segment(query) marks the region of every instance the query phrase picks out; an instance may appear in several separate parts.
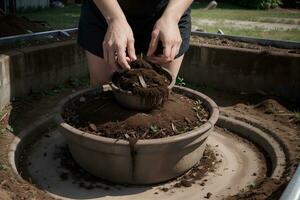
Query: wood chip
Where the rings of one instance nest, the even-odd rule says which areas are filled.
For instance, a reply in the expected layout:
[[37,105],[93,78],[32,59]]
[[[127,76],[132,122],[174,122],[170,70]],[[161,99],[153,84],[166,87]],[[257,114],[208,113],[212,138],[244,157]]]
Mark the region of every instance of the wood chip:
[[131,137],[126,133],[125,135],[124,133],[125,138],[128,139]]
[[173,124],[175,123],[171,123],[172,130],[177,133],[178,133],[178,131],[175,125]]
[[147,85],[142,75],[140,74],[138,74],[138,78],[140,83],[143,88],[147,88]]
[[8,114],[9,113],[6,113],[1,117],[0,122],[5,119]]
[[91,123],[89,123],[89,125],[90,129],[96,132],[97,132],[97,128],[95,124]]
[[191,120],[188,118],[186,117],[184,118],[187,123],[191,123]]

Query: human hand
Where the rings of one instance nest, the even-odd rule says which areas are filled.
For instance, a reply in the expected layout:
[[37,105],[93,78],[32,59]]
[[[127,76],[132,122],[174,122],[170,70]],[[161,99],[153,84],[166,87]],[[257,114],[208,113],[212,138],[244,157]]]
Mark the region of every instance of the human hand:
[[[115,20],[111,22],[108,25],[107,31],[103,42],[103,52],[104,60],[108,63],[110,67],[114,68],[116,70],[120,69],[119,65],[123,69],[130,69],[129,63],[127,62],[134,60],[136,60],[136,57],[134,45],[134,40],[133,33],[130,26],[129,25],[125,20]],[[126,51],[128,55],[128,57],[127,58]]]
[[[151,37],[151,42],[150,42],[148,51],[147,55],[152,62],[159,64],[165,64],[171,62],[179,52],[181,43],[182,43],[182,39],[180,33],[177,20],[171,17],[163,16],[156,23],[153,29]],[[155,55],[159,40],[160,41],[162,42],[163,49],[163,53],[160,55]]]

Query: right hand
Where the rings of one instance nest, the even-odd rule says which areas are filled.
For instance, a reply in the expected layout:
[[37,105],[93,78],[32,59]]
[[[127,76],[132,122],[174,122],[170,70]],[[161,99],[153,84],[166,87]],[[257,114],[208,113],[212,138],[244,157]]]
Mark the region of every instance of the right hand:
[[[120,65],[122,69],[130,69],[129,61],[136,60],[136,57],[134,45],[134,40],[133,33],[129,25],[126,21],[122,20],[114,20],[108,24],[107,32],[106,33],[103,43],[103,52],[104,60],[108,63],[110,67],[115,68],[113,69],[117,70],[121,68],[119,67]],[[127,51],[128,57],[126,54]]]

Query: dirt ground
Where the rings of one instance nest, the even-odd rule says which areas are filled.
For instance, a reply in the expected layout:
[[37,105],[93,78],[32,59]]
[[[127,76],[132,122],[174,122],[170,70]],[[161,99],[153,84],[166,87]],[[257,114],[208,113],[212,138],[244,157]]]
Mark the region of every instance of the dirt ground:
[[228,47],[234,47],[241,48],[258,50],[264,52],[274,52],[291,53],[298,54],[300,53],[300,49],[292,49],[278,48],[270,46],[266,46],[250,43],[233,41],[233,40],[222,38],[210,38],[206,37],[192,36],[191,39],[191,43],[194,44],[204,44],[221,46]]
[[[271,99],[267,96],[250,96],[231,93],[224,91],[220,91],[209,89],[199,88],[197,89],[206,94],[216,101],[216,103],[220,106],[221,114],[232,117],[238,118],[241,116],[260,121],[268,129],[273,131],[282,141],[285,147],[285,150],[289,157],[288,163],[291,164],[286,167],[285,178],[279,184],[279,191],[267,190],[273,187],[269,184],[277,184],[269,180],[263,182],[256,188],[247,193],[242,193],[235,197],[229,199],[262,199],[269,195],[269,199],[277,199],[287,183],[291,178],[300,160],[300,126],[294,119],[291,111],[295,109],[294,105],[284,102],[278,103],[279,100]],[[74,92],[78,89],[70,88],[65,89],[61,92],[52,96],[32,96],[14,102],[3,111],[1,117],[0,128],[1,132],[0,137],[0,193],[1,200],[14,199],[18,200],[25,199],[44,199],[48,200],[53,198],[48,196],[47,194],[28,182],[17,179],[10,168],[7,157],[9,145],[15,136],[29,124],[36,120],[43,115],[49,115],[53,107],[64,97],[69,94]],[[268,185],[263,187],[259,188],[262,185]]]
[[8,15],[6,16],[0,16],[0,37],[10,36],[13,35],[24,34],[28,33],[45,31],[50,30],[50,28],[45,21],[44,23],[40,22],[32,21],[26,18],[12,15]]

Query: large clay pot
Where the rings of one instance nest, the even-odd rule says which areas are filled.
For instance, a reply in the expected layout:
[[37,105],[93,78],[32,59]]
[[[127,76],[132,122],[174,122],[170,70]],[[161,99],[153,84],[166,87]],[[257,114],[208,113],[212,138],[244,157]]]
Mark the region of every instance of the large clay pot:
[[71,95],[66,98],[59,104],[55,118],[60,132],[66,137],[72,156],[79,165],[87,171],[94,175],[113,182],[135,184],[151,184],[166,181],[182,174],[195,165],[202,157],[206,145],[206,139],[212,131],[218,119],[219,113],[217,105],[207,96],[199,92],[184,87],[174,86],[172,90],[177,93],[185,95],[191,98],[202,100],[204,106],[209,110],[210,114],[209,120],[205,124],[190,131],[182,134],[165,138],[155,139],[140,140],[135,144],[134,149],[130,147],[129,142],[125,140],[120,140],[93,135],[79,130],[71,126],[64,121],[61,115],[65,106],[72,100],[79,98],[84,94],[95,92],[100,89],[87,89]]

